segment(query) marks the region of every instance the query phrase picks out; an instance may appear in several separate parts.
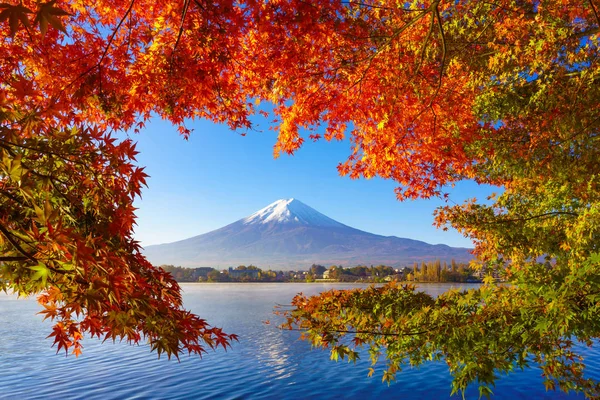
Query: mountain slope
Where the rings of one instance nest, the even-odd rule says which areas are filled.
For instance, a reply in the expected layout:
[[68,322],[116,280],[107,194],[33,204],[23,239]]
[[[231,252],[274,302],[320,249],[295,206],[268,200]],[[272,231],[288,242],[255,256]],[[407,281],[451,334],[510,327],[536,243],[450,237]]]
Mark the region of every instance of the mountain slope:
[[472,258],[466,248],[454,248],[444,245],[432,245],[419,241],[391,236],[387,237],[361,231],[338,222],[320,213],[296,199],[284,199],[273,203],[249,216],[224,227],[195,237],[172,243],[149,246],[143,252],[154,265],[167,264],[195,267],[205,266],[222,267],[253,264],[264,268],[291,269],[310,266],[312,263],[353,265],[360,264],[378,264],[383,263],[395,266],[436,259],[447,260],[466,261]]

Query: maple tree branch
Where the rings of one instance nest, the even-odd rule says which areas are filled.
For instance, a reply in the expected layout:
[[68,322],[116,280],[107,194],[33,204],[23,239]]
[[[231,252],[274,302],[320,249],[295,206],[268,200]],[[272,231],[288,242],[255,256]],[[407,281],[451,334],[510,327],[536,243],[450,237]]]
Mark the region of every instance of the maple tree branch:
[[[64,199],[71,204],[71,200],[57,185],[56,181],[65,186],[68,186],[68,182],[63,181],[57,177],[56,177],[38,172],[31,166],[22,161],[21,163],[31,174],[40,178],[48,179],[55,191]],[[0,147],[5,148],[13,157],[16,156],[12,148],[4,143],[8,143],[11,145],[19,147],[23,147],[33,151],[44,152],[35,148],[31,148],[8,142],[0,139]],[[4,190],[1,190],[0,193],[6,197],[21,205],[25,205],[23,202]],[[61,157],[60,155],[48,152],[48,154],[53,154],[60,158],[73,163],[85,166],[87,169],[88,165],[84,162],[80,162]],[[83,210],[75,204],[72,205],[82,214],[84,214]],[[77,216],[70,213],[68,213],[73,219],[77,219]]]
[[429,12],[431,11],[433,6],[438,4],[440,0],[436,0],[431,6],[424,10],[420,12],[420,14],[411,19],[398,29],[393,32],[393,33],[385,43],[377,47],[372,55],[368,59],[368,64],[364,70],[360,78],[353,83],[347,90],[348,91],[357,85],[361,85],[366,76],[368,71],[372,64],[374,59],[381,53],[383,48],[388,46],[399,36],[411,26],[417,22]]
[[507,11],[515,14],[519,14],[531,17],[533,17],[536,13],[532,11],[520,10],[518,10],[511,8],[506,7],[497,3],[495,3],[488,1],[484,1],[481,3],[485,4],[489,4],[487,5],[493,6],[501,10]]
[[[78,160],[74,160],[69,158],[65,155],[48,150],[45,150],[40,148],[12,142],[0,138],[0,142],[5,144],[6,146],[2,146],[0,143],[0,147],[7,148],[7,146],[12,146],[21,148],[37,152],[55,156],[65,161],[71,162],[80,165],[87,166],[87,163]],[[80,154],[69,153],[69,156],[79,157]]]
[[598,28],[589,29],[569,36],[569,39],[574,38],[579,38],[589,36],[596,34],[600,32],[600,27],[596,27]]
[[435,94],[431,101],[436,97],[441,87],[446,60],[447,46],[441,18],[438,6],[440,2],[436,3],[435,2],[435,6],[433,10],[439,31],[441,39],[442,45],[442,56],[440,68],[440,73],[438,83]]
[[[58,178],[56,178],[52,176],[37,172],[34,168],[25,163],[26,162],[21,161],[21,165],[25,167],[28,171],[30,173],[40,178],[46,178],[51,180],[55,179],[61,183],[66,185],[66,182],[62,181]],[[0,147],[5,149],[12,157],[16,157],[17,155],[10,146],[0,143]]]
[[[127,17],[131,12],[134,4],[136,0],[132,0],[126,12],[117,25],[113,31],[111,36],[101,56],[99,61],[94,65],[78,75],[77,77],[70,82],[63,88],[60,91],[56,96],[53,96],[52,100],[54,100],[63,93],[76,82],[85,76],[96,68],[101,69],[101,65],[109,50],[115,37],[121,26]],[[100,79],[100,87],[102,83]]]
[[367,7],[372,8],[383,9],[393,11],[419,12],[422,9],[402,8],[398,8],[388,7],[377,5],[351,1],[342,1],[339,3],[343,4],[354,5],[361,7]]
[[12,194],[8,191],[4,189],[2,189],[1,191],[0,189],[0,194],[1,194],[14,202],[22,206],[26,205],[18,198]]
[[585,126],[567,138],[557,143],[557,145],[561,145],[573,139],[581,134],[586,132],[587,129],[593,126],[596,122],[600,121],[600,115],[599,115]]
[[187,14],[190,3],[190,0],[184,0],[184,4],[181,19],[177,37],[175,44],[172,51],[170,63],[171,72],[172,71],[175,52],[178,46],[180,41],[183,34],[184,26],[185,19]]
[[[322,332],[329,333],[357,334],[363,334],[377,336],[393,336],[397,337],[408,336],[416,336],[424,334],[429,332],[433,330],[433,328],[427,330],[411,332],[402,333],[388,332],[381,332],[361,330],[349,330],[327,329]],[[281,328],[279,329],[285,330],[303,332],[307,332],[308,329],[292,328]]]
[[131,36],[133,29],[133,23],[132,18],[130,13],[129,17],[128,26],[127,49],[126,53],[129,54],[131,47]]
[[131,12],[134,4],[136,0],[132,0],[126,12],[120,20],[119,22],[113,31],[111,36],[108,41],[103,53],[100,59],[96,65],[94,67],[90,68],[90,71],[95,68],[100,66],[107,54],[117,33],[120,29],[121,26],[127,17]]
[[481,223],[489,225],[513,222],[523,222],[539,218],[559,216],[559,215],[563,215],[577,217],[580,215],[576,213],[570,212],[554,211],[556,212],[549,212],[528,217],[516,218],[511,218],[503,219],[492,221],[482,221]]
[[[594,28],[575,33],[567,37],[566,40],[577,39],[584,37],[590,36],[595,34],[600,33],[600,27]],[[501,53],[503,50],[492,50],[487,52],[483,53],[477,55],[477,57],[481,58]],[[513,43],[508,43],[504,41],[498,41],[498,43],[503,45],[510,46],[518,46]],[[474,41],[469,44],[474,44],[487,45],[487,42],[480,42],[478,43]],[[521,44],[520,47],[526,46],[525,44]],[[474,40],[476,40],[480,37],[479,37]]]
[[600,18],[597,10],[593,2],[593,0],[588,0],[589,3],[592,9],[595,16],[597,22],[600,28]]
[[478,42],[477,42],[481,37],[495,21],[492,18],[484,27],[478,35],[471,41],[467,41],[467,43],[463,48],[467,47],[469,45],[478,44]]
[[28,257],[20,256],[0,256],[0,262],[6,262],[25,261],[30,259]]
[[[430,102],[429,107],[430,110],[433,115],[433,126],[432,133],[434,136],[436,131],[437,125],[437,113],[436,113],[434,108],[432,102]],[[435,96],[434,97],[435,99]],[[432,100],[433,102],[433,99]]]
[[416,76],[422,65],[424,61],[425,54],[425,50],[428,42],[429,42],[433,32],[435,24],[435,14],[431,12],[431,17],[429,29],[426,37],[421,47],[419,61],[415,69],[414,74]]
[[0,231],[13,247],[27,259],[33,262],[37,263],[37,259],[36,259],[30,254],[23,249],[17,241],[13,238],[11,233],[2,225],[0,223]]

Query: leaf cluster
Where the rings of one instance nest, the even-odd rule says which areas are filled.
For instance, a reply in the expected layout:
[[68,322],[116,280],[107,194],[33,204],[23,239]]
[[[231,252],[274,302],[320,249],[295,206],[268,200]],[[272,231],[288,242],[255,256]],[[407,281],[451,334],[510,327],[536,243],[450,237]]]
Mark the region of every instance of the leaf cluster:
[[597,312],[599,290],[590,290],[590,276],[598,277],[597,259],[586,264],[587,272],[579,275],[586,281],[574,280],[567,284],[555,282],[555,288],[547,293],[513,285],[498,286],[490,284],[466,291],[452,290],[434,298],[409,285],[399,286],[395,284],[352,291],[332,291],[308,298],[299,294],[293,299],[291,310],[284,312],[287,321],[281,326],[285,329],[299,329],[314,346],[330,349],[332,360],[348,358],[350,362],[359,358],[361,348],[366,347],[372,364],[369,375],[381,368],[383,381],[391,382],[405,366],[415,367],[430,361],[445,361],[453,378],[452,393],[463,391],[471,384],[477,385],[481,395],[491,395],[498,376],[538,364],[543,372],[547,388],[580,391],[591,397],[598,397],[600,387],[595,381],[585,378],[583,360],[576,352],[574,339],[591,347],[598,323],[587,318]]
[[[58,350],[80,355],[82,347],[81,341],[85,333],[106,340],[124,339],[130,343],[138,343],[144,337],[157,353],[178,357],[182,351],[199,354],[218,346],[226,347],[236,338],[208,325],[205,321],[183,309],[179,287],[169,274],[150,265],[141,255],[139,246],[133,239],[134,209],[131,203],[146,182],[143,169],[134,165],[135,145],[129,140],[118,142],[111,136],[93,128],[76,127],[60,130],[45,126],[38,121],[34,113],[25,114],[17,108],[5,103],[0,106],[0,281],[3,289],[25,296],[39,294],[38,299],[43,308],[41,314],[54,321],[51,336]],[[28,134],[23,136],[23,126],[27,126]]]

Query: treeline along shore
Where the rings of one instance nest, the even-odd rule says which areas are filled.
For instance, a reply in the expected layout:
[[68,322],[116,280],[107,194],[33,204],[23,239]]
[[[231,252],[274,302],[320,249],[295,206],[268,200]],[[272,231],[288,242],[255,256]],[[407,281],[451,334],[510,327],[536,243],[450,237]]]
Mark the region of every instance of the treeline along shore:
[[314,263],[306,270],[289,271],[275,270],[265,270],[253,265],[246,266],[242,265],[225,269],[217,269],[209,267],[191,268],[169,265],[159,266],[171,274],[179,282],[374,282],[402,281],[413,282],[479,282],[486,274],[485,269],[476,270],[467,263],[458,263],[453,260],[449,263],[437,261],[415,263],[411,266],[407,266],[395,268],[385,265],[370,266],[362,265],[351,267],[344,267],[340,265],[332,265],[328,267]]

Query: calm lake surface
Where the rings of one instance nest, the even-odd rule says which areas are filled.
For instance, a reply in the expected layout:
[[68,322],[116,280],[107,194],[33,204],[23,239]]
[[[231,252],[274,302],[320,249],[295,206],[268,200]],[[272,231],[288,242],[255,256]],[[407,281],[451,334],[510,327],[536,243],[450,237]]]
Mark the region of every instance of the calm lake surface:
[[[51,324],[37,315],[39,307],[34,299],[18,299],[14,296],[0,294],[0,399],[122,399],[126,398],[149,399],[423,399],[449,398],[450,380],[445,363],[431,363],[417,369],[407,369],[396,376],[398,381],[389,385],[381,383],[381,371],[372,378],[367,378],[368,356],[356,364],[330,361],[328,351],[310,350],[310,344],[298,340],[298,332],[279,331],[273,324],[267,325],[261,321],[274,319],[272,311],[275,303],[288,304],[295,293],[315,294],[334,288],[353,288],[361,285],[327,284],[183,284],[185,306],[227,332],[239,334],[240,340],[231,350],[210,352],[202,358],[182,356],[180,364],[175,360],[159,359],[145,345],[135,346],[89,339],[84,341],[83,355],[78,358],[55,353],[48,336]],[[527,399],[584,398],[579,396],[544,391],[539,368],[532,369],[502,377],[494,390],[495,398]],[[597,348],[585,350],[589,376],[600,380],[600,355]],[[426,284],[419,289],[437,295],[448,289],[451,284]],[[466,398],[478,398],[477,388],[471,388]]]

